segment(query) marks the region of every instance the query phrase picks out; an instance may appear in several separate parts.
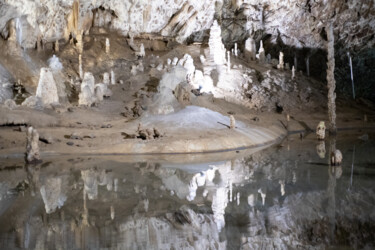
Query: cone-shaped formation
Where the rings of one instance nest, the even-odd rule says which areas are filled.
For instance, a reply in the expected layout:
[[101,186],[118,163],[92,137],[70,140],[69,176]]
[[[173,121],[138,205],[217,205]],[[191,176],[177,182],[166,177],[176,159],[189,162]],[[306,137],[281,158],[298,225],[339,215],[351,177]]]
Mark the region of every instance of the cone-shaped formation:
[[52,70],[49,68],[42,68],[40,74],[39,82],[38,85],[36,93],[36,97],[41,99],[43,103],[43,105],[49,105],[53,103],[59,103],[59,100],[57,88],[55,81],[53,77]]
[[260,43],[259,54],[259,60],[261,63],[265,63],[266,59],[265,55],[265,51],[263,47],[263,43],[261,39]]
[[210,51],[210,55],[215,63],[219,65],[221,65],[225,64],[226,60],[225,59],[225,50],[224,46],[222,42],[221,33],[221,29],[216,20],[215,20],[211,28],[210,32],[209,45]]

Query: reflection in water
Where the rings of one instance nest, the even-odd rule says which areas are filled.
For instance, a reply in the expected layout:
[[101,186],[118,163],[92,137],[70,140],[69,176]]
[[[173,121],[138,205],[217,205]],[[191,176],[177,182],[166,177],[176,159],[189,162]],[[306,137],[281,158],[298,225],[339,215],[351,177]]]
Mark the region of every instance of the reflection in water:
[[[316,138],[300,140],[288,139],[291,148],[275,146],[240,159],[229,159],[225,162],[198,164],[191,163],[186,165],[151,162],[130,163],[114,157],[110,159],[56,159],[44,165],[28,165],[7,170],[7,163],[0,163],[0,248],[59,249],[221,249],[320,248],[349,246],[353,248],[374,247],[375,237],[370,233],[375,230],[375,214],[373,210],[375,203],[375,188],[373,184],[373,171],[375,142],[369,141],[332,141],[329,148],[330,152],[338,147],[351,162],[344,161],[341,166],[331,166],[328,158],[316,154],[318,147],[325,150],[324,142],[315,147]],[[355,153],[353,147],[356,143]]]

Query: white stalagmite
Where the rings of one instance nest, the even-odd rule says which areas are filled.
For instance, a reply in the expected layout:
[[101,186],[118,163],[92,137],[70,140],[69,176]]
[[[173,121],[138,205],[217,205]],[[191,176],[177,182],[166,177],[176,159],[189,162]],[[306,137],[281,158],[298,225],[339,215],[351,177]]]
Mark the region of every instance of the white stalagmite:
[[236,42],[234,45],[234,54],[237,58],[238,54],[238,48],[236,47],[238,47]]
[[230,115],[230,129],[235,129],[235,119],[233,115]]
[[227,72],[230,72],[231,65],[230,64],[230,53],[231,52],[227,51]]
[[244,52],[246,59],[251,60],[256,60],[256,47],[255,40],[252,38],[248,38],[245,43],[245,50]]
[[106,38],[105,45],[105,50],[106,54],[109,54],[110,52],[110,43],[109,38]]
[[293,65],[292,70],[292,79],[295,79],[295,68]]
[[145,57],[145,50],[143,42],[140,46],[139,50],[140,51],[136,52],[136,56],[141,57],[141,58]]
[[79,54],[79,75],[81,79],[83,78],[83,74],[82,61],[82,54]]
[[210,32],[209,45],[210,51],[210,55],[213,60],[217,65],[221,65],[225,64],[226,60],[225,59],[225,50],[224,46],[222,42],[221,33],[221,29],[216,20],[215,20],[211,28]]
[[43,105],[49,105],[53,103],[59,103],[59,100],[57,88],[55,81],[53,77],[52,70],[49,68],[41,68],[39,81],[38,86],[36,92],[36,97],[41,99],[43,103]]
[[92,74],[93,73],[87,72],[84,74],[84,78],[83,81],[81,85],[81,92],[79,95],[79,105],[87,106],[91,107],[90,106],[96,102],[95,89],[95,80]]
[[325,129],[326,131],[325,123],[324,121],[320,121],[316,129],[316,134],[318,139],[320,140],[324,140],[325,138]]
[[40,160],[39,143],[39,135],[37,131],[37,130],[32,127],[29,127],[27,130],[27,135],[26,154],[26,161],[29,162],[38,161]]
[[265,57],[265,51],[263,47],[263,43],[261,39],[260,43],[259,54],[259,61],[262,63],[264,63],[266,58]]
[[103,75],[103,82],[105,85],[109,85],[110,84],[110,80],[109,73],[105,72]]
[[283,70],[284,68],[284,56],[283,52],[280,52],[279,55],[279,65],[278,63],[277,68]]
[[116,84],[116,80],[114,71],[112,69],[111,72],[111,84],[114,85]]

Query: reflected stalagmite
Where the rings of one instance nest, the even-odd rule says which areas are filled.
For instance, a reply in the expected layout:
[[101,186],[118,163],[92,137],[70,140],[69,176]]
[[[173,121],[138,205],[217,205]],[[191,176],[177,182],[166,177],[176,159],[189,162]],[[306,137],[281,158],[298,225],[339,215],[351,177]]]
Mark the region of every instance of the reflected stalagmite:
[[36,129],[32,128],[34,127],[29,127],[27,130],[27,135],[26,154],[26,161],[29,162],[39,161],[41,158],[40,159],[39,142],[39,134]]

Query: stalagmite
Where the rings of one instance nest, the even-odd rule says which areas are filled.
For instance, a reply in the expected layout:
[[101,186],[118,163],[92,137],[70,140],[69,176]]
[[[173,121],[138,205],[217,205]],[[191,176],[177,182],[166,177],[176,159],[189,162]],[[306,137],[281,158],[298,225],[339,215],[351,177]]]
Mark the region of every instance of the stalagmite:
[[331,165],[334,166],[340,166],[342,162],[343,158],[342,154],[340,150],[337,149],[335,150],[331,153]]
[[110,80],[109,73],[105,72],[103,75],[103,82],[105,85],[109,85],[110,84]]
[[234,129],[235,127],[235,119],[233,115],[230,115],[229,119],[230,117],[230,129]]
[[27,135],[26,154],[26,161],[29,162],[39,161],[40,159],[39,144],[39,135],[37,131],[37,130],[32,127],[29,127],[27,130]]
[[59,52],[59,42],[57,39],[55,42],[55,47],[54,48],[55,52]]
[[79,75],[81,79],[83,79],[83,75],[82,60],[82,56],[83,55],[79,54]]
[[143,42],[140,46],[139,51],[135,53],[137,57],[138,56],[140,58],[146,57],[145,56],[145,50]]
[[81,92],[79,95],[79,105],[88,106],[90,106],[96,102],[95,89],[95,81],[94,77],[91,72],[87,72],[84,74],[84,78],[83,81],[81,85]]
[[111,72],[111,84],[114,85],[116,84],[116,80],[114,71],[112,69]]
[[221,65],[225,64],[226,60],[225,59],[225,50],[224,46],[222,42],[221,33],[221,29],[216,20],[215,20],[210,30],[210,32],[209,43],[210,55],[212,59],[217,65]]
[[230,63],[230,53],[228,50],[227,55],[227,71],[229,74],[231,66]]
[[283,70],[284,68],[284,56],[283,52],[280,52],[279,55],[279,65],[278,63],[277,68]]
[[109,38],[106,38],[105,45],[105,50],[106,54],[109,54],[110,52],[110,43]]
[[335,105],[336,94],[335,92],[336,84],[334,76],[335,65],[334,50],[334,40],[333,27],[332,23],[329,23],[327,27],[327,50],[328,54],[327,55],[328,59],[327,66],[327,74],[328,96],[328,107],[329,125],[329,129],[330,133],[335,134],[337,129],[336,128],[336,103]]
[[39,81],[38,86],[36,92],[36,97],[41,99],[43,103],[43,105],[49,105],[55,103],[59,103],[59,98],[56,84],[53,76],[52,71],[50,68],[41,68]]
[[237,57],[238,56],[238,52],[237,43],[235,43],[234,46],[234,55]]
[[324,140],[325,138],[325,132],[326,126],[325,128],[325,123],[324,121],[320,121],[316,129],[316,134],[318,139],[320,140]]
[[293,66],[292,69],[292,79],[295,79],[295,66]]
[[252,38],[248,38],[245,43],[245,49],[244,54],[246,59],[251,60],[256,60],[256,44],[254,39]]
[[262,63],[266,62],[265,61],[265,51],[263,47],[263,43],[261,39],[260,43],[259,54],[259,61]]

